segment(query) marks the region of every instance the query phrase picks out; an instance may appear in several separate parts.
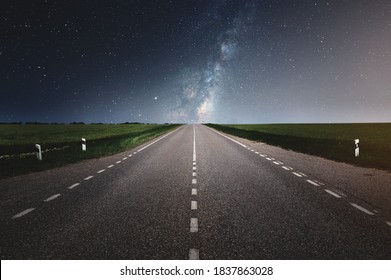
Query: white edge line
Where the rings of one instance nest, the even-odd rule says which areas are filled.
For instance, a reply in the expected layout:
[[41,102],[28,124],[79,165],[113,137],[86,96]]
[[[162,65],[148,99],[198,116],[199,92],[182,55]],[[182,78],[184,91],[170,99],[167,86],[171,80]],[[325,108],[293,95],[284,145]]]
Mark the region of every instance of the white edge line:
[[374,215],[374,213],[361,206],[354,203],[350,203],[352,206],[361,211],[369,215]]
[[313,181],[308,179],[307,181],[306,179],[307,182],[315,186],[320,186],[320,185]]
[[48,202],[55,199],[61,195],[62,194],[56,194],[54,195],[53,195],[48,198],[44,200],[44,202]]
[[76,183],[68,187],[68,189],[72,189],[79,185],[80,185],[80,183]]
[[34,208],[29,208],[19,213],[12,217],[12,219],[19,218],[33,211],[34,210],[36,209]]
[[247,146],[227,136],[211,128],[207,127],[209,129],[222,136],[240,145],[245,148],[247,148]]
[[199,260],[199,249],[190,249],[189,252],[189,260]]
[[302,175],[296,172],[292,172],[295,176],[300,177],[304,177]]
[[341,196],[334,192],[327,189],[325,189],[326,192],[333,196],[337,198],[341,198]]

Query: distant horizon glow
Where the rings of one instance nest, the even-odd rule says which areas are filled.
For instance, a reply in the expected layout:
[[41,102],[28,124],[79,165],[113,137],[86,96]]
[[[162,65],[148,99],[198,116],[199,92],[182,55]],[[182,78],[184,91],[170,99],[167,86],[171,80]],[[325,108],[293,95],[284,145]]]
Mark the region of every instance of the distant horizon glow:
[[391,11],[384,1],[287,1],[223,0],[201,1],[155,1],[153,6],[147,1],[135,2],[112,1],[104,4],[91,1],[61,3],[48,1],[44,3],[21,1],[5,4],[0,31],[3,43],[0,47],[0,98],[0,122],[117,123],[133,122],[152,123],[223,123],[227,124],[284,123],[364,123],[391,122]]

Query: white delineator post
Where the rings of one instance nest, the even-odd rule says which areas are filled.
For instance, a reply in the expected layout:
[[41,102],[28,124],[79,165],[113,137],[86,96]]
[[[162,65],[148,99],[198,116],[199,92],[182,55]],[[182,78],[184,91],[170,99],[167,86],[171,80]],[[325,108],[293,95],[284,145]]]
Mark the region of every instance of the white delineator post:
[[41,145],[37,144],[35,144],[36,152],[37,159],[41,161],[42,160],[42,156]]
[[82,143],[82,151],[86,151],[86,139],[84,138],[81,139]]
[[355,139],[354,141],[355,147],[355,157],[359,157],[359,139]]

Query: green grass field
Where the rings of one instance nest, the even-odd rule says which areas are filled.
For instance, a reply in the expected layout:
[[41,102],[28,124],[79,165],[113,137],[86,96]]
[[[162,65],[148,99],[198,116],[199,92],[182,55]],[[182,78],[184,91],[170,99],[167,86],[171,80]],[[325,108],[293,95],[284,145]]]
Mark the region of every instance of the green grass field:
[[[80,124],[72,125],[45,125],[0,125],[0,178],[18,175],[34,171],[43,170],[75,162],[86,159],[99,157],[113,154],[130,149],[173,129],[179,125],[175,124],[166,125],[158,124],[110,124],[84,125]],[[43,152],[42,156],[44,160],[38,161],[34,153],[36,143],[40,144]],[[82,153],[81,149],[81,138],[87,139],[87,151]]]
[[[364,123],[362,124],[273,124],[223,125],[209,124],[207,125],[224,132],[241,137],[256,141],[260,141],[287,149],[318,156],[338,161],[355,164],[360,166],[377,168],[391,171],[391,123]],[[354,155],[354,139],[360,139],[360,155],[357,159]]]

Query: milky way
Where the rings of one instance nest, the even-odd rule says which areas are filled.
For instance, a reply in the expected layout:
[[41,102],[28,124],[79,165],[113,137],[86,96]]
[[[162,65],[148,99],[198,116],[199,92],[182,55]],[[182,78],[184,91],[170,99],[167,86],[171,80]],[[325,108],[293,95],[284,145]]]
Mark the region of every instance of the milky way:
[[13,1],[3,7],[1,19],[0,72],[1,85],[0,122],[32,121],[47,122],[169,122],[270,123],[313,122],[391,122],[391,5],[386,1],[232,1],[227,0],[205,1],[83,1],[49,1]]

